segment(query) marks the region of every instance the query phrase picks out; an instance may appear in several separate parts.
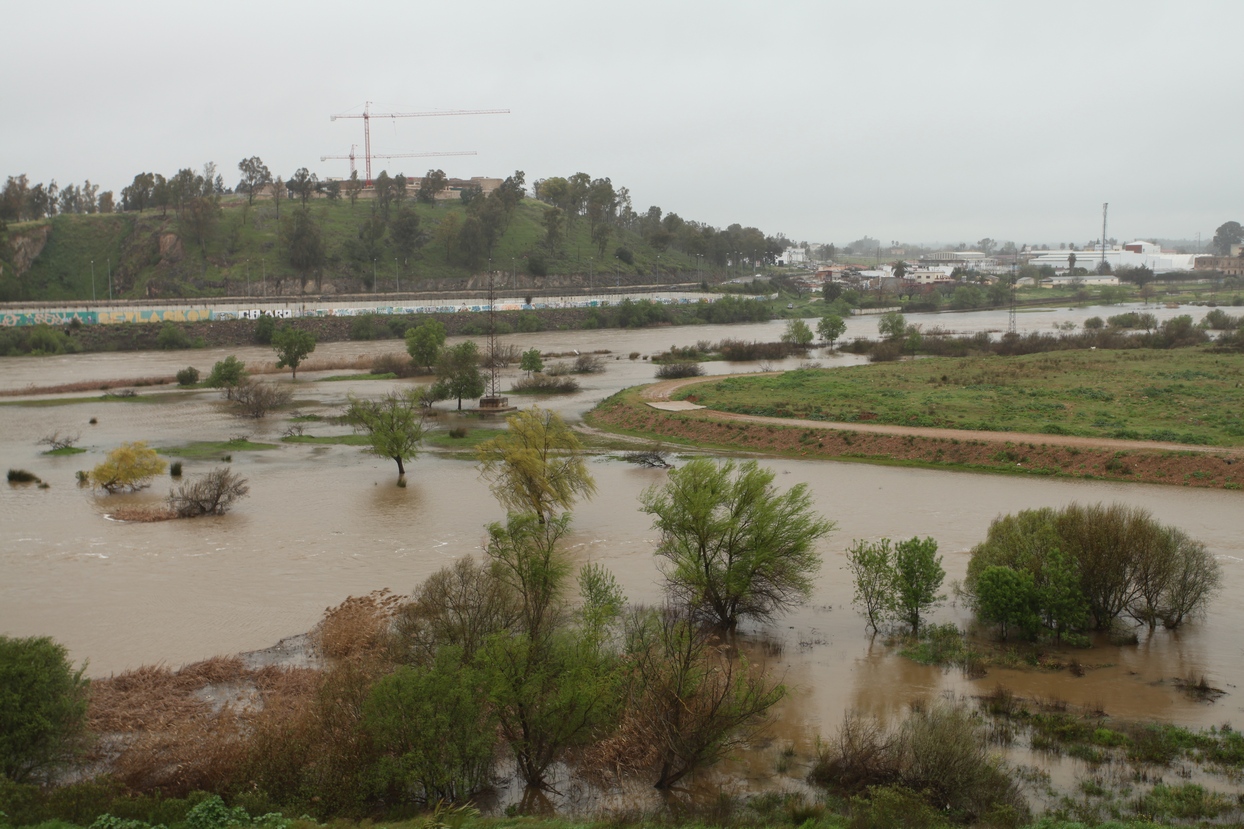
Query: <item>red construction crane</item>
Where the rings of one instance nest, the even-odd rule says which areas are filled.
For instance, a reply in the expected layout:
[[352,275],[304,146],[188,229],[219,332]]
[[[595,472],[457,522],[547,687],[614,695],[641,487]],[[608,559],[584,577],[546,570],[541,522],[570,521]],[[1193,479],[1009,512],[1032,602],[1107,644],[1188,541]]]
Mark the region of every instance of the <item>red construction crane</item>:
[[[364,152],[366,176],[365,186],[371,186],[372,182],[371,168],[370,131],[370,121],[373,115],[370,111],[370,101],[366,101],[362,113],[351,113],[332,115],[329,120],[335,121],[339,118],[361,118],[364,124],[365,154]],[[394,113],[375,114],[379,118],[422,117],[463,115],[509,114],[509,109],[481,109],[479,110],[452,110]]]
[[[472,156],[477,155],[477,151],[450,151],[448,152],[429,152],[394,154],[374,154],[372,158],[383,159],[452,156]],[[350,163],[350,173],[354,174],[356,167],[356,145],[352,144],[349,155],[328,155],[319,157],[321,161],[333,159],[348,159]]]

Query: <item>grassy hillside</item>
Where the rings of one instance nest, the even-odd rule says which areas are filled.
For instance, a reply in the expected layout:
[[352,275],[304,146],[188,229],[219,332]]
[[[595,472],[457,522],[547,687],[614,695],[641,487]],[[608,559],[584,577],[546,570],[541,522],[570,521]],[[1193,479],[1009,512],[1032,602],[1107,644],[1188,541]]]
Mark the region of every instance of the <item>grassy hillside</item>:
[[[112,274],[115,299],[260,295],[290,294],[300,293],[297,273],[289,263],[280,228],[300,205],[283,200],[278,209],[271,201],[258,201],[251,207],[238,197],[228,197],[211,232],[202,240],[171,210],[164,216],[157,209],[138,213],[57,216],[53,219],[9,226],[10,241],[33,235],[41,225],[52,224],[46,244],[23,275],[6,280],[3,300],[91,300],[91,259],[95,264],[95,297],[108,298],[108,271]],[[359,249],[359,231],[373,215],[373,202],[317,199],[309,207],[320,228],[328,261],[319,275],[324,293],[371,292],[374,278],[379,292],[395,292],[399,278],[403,290],[453,289],[490,268],[486,260],[470,267],[447,236],[446,227],[464,222],[467,210],[459,203],[427,205],[406,201],[419,213],[423,244],[405,262],[385,230],[372,255]],[[491,270],[517,274],[517,286],[537,285],[531,259],[543,260],[548,275],[558,282],[606,284],[695,279],[698,275],[694,258],[673,250],[656,251],[633,232],[615,228],[603,258],[590,240],[587,219],[579,217],[564,232],[564,239],[555,251],[544,247],[543,204],[527,198],[518,206],[491,253]],[[620,246],[630,250],[634,258],[629,265],[613,255]],[[313,280],[305,287],[308,293],[317,290]]]

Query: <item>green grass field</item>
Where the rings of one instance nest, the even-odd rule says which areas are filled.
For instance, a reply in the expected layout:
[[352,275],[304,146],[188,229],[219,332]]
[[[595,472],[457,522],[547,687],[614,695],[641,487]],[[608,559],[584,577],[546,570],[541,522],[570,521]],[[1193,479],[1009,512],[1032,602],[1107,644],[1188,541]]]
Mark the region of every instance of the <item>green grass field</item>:
[[900,425],[1151,440],[1223,446],[1244,445],[1244,362],[1236,355],[1213,354],[1203,350],[1181,349],[1168,351],[1149,350],[1056,352],[1018,357],[938,358],[828,370],[806,369],[769,377],[734,378],[687,388],[682,395],[710,408],[746,414],[845,422],[871,422]]

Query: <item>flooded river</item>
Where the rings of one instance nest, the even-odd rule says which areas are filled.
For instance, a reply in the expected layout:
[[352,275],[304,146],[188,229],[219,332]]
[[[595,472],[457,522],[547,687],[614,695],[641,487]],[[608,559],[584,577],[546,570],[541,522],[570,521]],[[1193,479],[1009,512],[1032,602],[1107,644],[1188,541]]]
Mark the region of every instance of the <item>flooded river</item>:
[[[1111,716],[1162,719],[1189,725],[1244,724],[1244,502],[1240,493],[1139,485],[995,476],[829,462],[771,461],[780,487],[807,482],[817,509],[838,525],[819,547],[825,561],[811,603],[756,634],[774,642],[772,663],[793,691],[776,726],[778,739],[806,750],[817,733],[830,734],[849,708],[890,716],[914,698],[949,691],[978,693],[1002,683],[1021,693],[1103,706]],[[107,519],[106,512],[125,499],[149,500],[164,493],[164,483],[139,496],[100,497],[75,486],[74,470],[90,468],[121,441],[146,440],[159,447],[248,435],[252,440],[278,442],[288,417],[243,422],[225,413],[215,393],[143,394],[147,402],[87,402],[63,406],[0,406],[0,445],[5,465],[32,470],[51,487],[7,486],[0,492],[0,634],[53,636],[97,677],[146,663],[181,664],[218,654],[263,648],[312,626],[327,606],[383,586],[404,593],[459,556],[480,554],[486,523],[504,518],[472,463],[428,452],[411,464],[407,489],[395,487],[396,465],[347,446],[283,445],[274,451],[234,453],[232,467],[250,480],[251,492],[227,517],[131,525]],[[1222,564],[1225,586],[1206,619],[1173,634],[1162,630],[1136,647],[1100,647],[1071,654],[1090,667],[1086,674],[994,671],[981,681],[914,664],[871,637],[850,604],[853,591],[843,557],[852,540],[933,536],[941,546],[948,583],[964,576],[970,550],[997,514],[1075,502],[1119,501],[1144,508],[1206,543]],[[578,562],[600,562],[614,571],[631,601],[658,602],[660,595],[650,518],[638,511],[638,495],[666,474],[598,456],[591,465],[600,493],[575,509],[571,547]],[[609,349],[606,373],[584,377],[582,392],[543,402],[573,419],[619,388],[652,380],[653,368],[642,356],[702,340],[778,338],[783,322],[754,325],[685,327],[638,331],[548,332],[508,336],[502,340],[547,351]],[[248,362],[271,361],[270,349],[236,349],[0,360],[0,389],[169,373],[192,363],[204,373],[229,352]],[[296,405],[303,413],[334,413],[349,393],[378,395],[393,383],[320,381],[324,374],[306,373],[296,384]],[[911,316],[908,321],[965,332],[1006,329],[1006,312]],[[1020,313],[1020,329],[1048,330],[1054,322],[1122,312],[1116,307]],[[52,459],[41,455],[37,440],[53,430],[81,433],[86,454]],[[401,350],[399,341],[322,344],[312,358],[339,358]],[[1215,704],[1197,703],[1176,689],[1173,679],[1202,674],[1228,694]],[[846,336],[875,335],[876,319],[854,318]],[[933,620],[966,622],[967,612],[948,601]],[[753,370],[755,365],[710,363],[710,373]],[[850,365],[857,357],[813,356],[827,366]],[[188,474],[212,468],[207,461],[187,461]],[[307,433],[328,433],[332,428],[311,422]],[[1157,309],[1159,316],[1205,311]]]

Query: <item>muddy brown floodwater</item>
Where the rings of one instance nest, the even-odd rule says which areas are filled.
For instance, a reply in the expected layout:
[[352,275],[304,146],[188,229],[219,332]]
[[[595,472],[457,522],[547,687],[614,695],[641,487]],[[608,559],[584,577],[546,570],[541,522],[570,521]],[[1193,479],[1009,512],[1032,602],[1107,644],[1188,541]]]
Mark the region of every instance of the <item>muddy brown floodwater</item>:
[[[1101,706],[1113,717],[1155,719],[1199,727],[1244,720],[1244,497],[1239,493],[1144,485],[996,476],[828,462],[765,460],[781,487],[808,483],[816,508],[838,525],[819,547],[825,561],[809,604],[750,636],[768,641],[769,663],[792,689],[773,728],[776,741],[806,754],[819,734],[831,735],[848,709],[894,718],[913,699],[945,693],[984,693],[1001,683],[1021,694]],[[183,664],[213,655],[259,649],[312,627],[326,606],[384,586],[402,594],[459,556],[480,554],[486,523],[504,518],[472,463],[427,452],[412,464],[407,489],[395,487],[396,466],[346,446],[285,445],[265,452],[234,452],[231,465],[251,482],[251,495],[224,517],[150,524],[117,523],[106,516],[118,502],[151,500],[165,493],[165,482],[138,496],[99,497],[75,486],[74,471],[91,467],[121,441],[144,440],[161,447],[248,434],[252,440],[278,442],[288,418],[241,422],[224,412],[215,393],[143,393],[147,402],[84,402],[63,406],[0,405],[0,449],[4,465],[32,470],[51,487],[5,486],[0,492],[0,633],[13,636],[48,635],[67,645],[74,660],[89,660],[89,675],[102,676],[147,663]],[[1122,502],[1144,508],[1206,543],[1222,565],[1224,587],[1205,618],[1175,633],[1159,631],[1136,646],[1068,652],[1090,668],[1082,678],[1063,672],[992,671],[982,680],[912,663],[868,633],[849,603],[853,593],[843,554],[854,539],[934,537],[940,546],[949,583],[964,576],[970,550],[998,514],[1076,502]],[[569,546],[576,560],[609,566],[633,602],[660,600],[651,521],[637,509],[640,492],[666,475],[599,456],[591,464],[600,494],[576,508]],[[545,332],[502,338],[547,351],[610,349],[606,373],[585,377],[579,394],[540,402],[576,419],[596,402],[623,387],[653,380],[653,367],[629,353],[647,355],[707,338],[776,339],[783,323],[675,328],[653,331]],[[0,389],[161,374],[192,363],[205,372],[226,353],[192,351],[0,360]],[[309,373],[294,386],[300,412],[333,413],[348,393],[380,394],[394,382],[322,382]],[[912,316],[911,320],[962,331],[1005,326],[1005,314]],[[40,455],[37,439],[56,429],[81,433],[86,454],[55,458]],[[1176,688],[1174,679],[1202,675],[1228,693],[1213,705],[1195,701]],[[322,345],[314,357],[340,357],[400,350],[399,341]],[[967,622],[966,610],[949,602],[935,613],[934,621]],[[269,349],[234,350],[245,361],[271,360]],[[873,320],[852,320],[851,334],[873,334]],[[713,363],[713,374],[749,370],[742,364]],[[851,364],[855,357],[819,357],[825,366]],[[187,473],[207,471],[212,462],[187,461]],[[748,763],[772,768],[771,756],[756,754]],[[1051,314],[1118,313],[1118,307]],[[1032,327],[1049,328],[1049,320],[1031,313]],[[326,434],[332,428],[311,422],[309,433]]]

